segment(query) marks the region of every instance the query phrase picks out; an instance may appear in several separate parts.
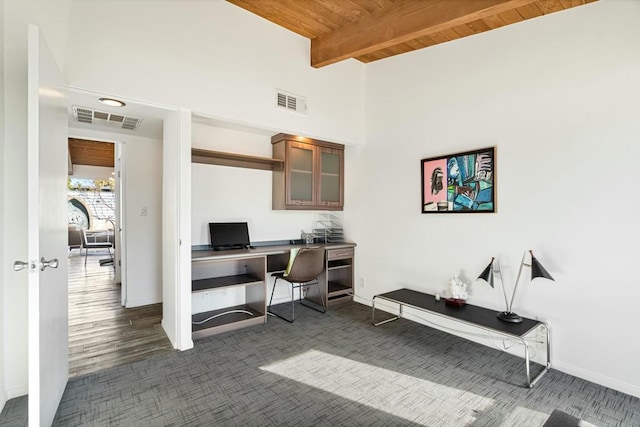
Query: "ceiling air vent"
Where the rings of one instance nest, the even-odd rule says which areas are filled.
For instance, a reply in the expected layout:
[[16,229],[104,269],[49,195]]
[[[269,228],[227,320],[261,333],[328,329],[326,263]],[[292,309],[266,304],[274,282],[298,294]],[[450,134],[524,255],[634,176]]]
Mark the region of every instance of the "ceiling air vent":
[[277,108],[283,109],[307,115],[307,99],[298,95],[296,95],[280,90],[276,90],[276,104]]
[[73,106],[73,114],[76,121],[80,123],[98,125],[129,130],[135,130],[142,121],[142,119],[120,115],[121,114],[114,114],[107,112],[94,110],[83,107]]
[[91,124],[92,122],[93,112],[90,110],[78,107],[73,107],[74,116],[78,122]]

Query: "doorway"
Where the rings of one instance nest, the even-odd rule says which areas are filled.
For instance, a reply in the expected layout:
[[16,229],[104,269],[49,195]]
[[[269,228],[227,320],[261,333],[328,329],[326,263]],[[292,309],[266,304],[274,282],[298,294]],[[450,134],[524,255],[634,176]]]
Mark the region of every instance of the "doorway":
[[111,243],[112,248],[102,247],[98,249],[74,248],[70,239],[68,267],[69,317],[69,374],[71,378],[144,358],[173,349],[161,327],[162,303],[148,304],[139,307],[127,308],[127,275],[125,227],[126,207],[125,144],[106,140],[96,141],[77,138],[69,138],[70,176],[69,181],[69,217],[71,237],[72,226],[81,233],[94,241]]

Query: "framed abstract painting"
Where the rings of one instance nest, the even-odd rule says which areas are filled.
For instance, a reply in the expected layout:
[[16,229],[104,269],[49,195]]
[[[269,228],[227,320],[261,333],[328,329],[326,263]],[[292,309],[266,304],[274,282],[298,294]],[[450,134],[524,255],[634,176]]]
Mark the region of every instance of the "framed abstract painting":
[[422,194],[422,213],[495,213],[495,146],[476,150],[423,159],[421,160]]

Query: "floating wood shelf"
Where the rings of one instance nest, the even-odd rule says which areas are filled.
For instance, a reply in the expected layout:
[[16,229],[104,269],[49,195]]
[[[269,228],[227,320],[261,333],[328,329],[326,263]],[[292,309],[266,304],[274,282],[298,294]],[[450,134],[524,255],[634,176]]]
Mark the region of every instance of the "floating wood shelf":
[[263,157],[232,153],[207,150],[202,149],[192,148],[191,152],[192,156],[192,163],[198,163],[248,168],[266,170],[282,170],[284,165],[284,160]]

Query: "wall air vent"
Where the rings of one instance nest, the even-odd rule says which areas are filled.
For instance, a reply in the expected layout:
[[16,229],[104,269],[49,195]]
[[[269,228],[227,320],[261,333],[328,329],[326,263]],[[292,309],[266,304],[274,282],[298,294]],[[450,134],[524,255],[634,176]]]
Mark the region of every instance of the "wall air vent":
[[298,95],[295,95],[291,93],[277,89],[276,92],[276,108],[282,109],[307,115],[307,99]]
[[75,120],[79,123],[91,124],[96,125],[129,130],[134,130],[139,126],[143,119],[114,114],[107,112],[94,110],[83,107],[73,106],[73,113]]

